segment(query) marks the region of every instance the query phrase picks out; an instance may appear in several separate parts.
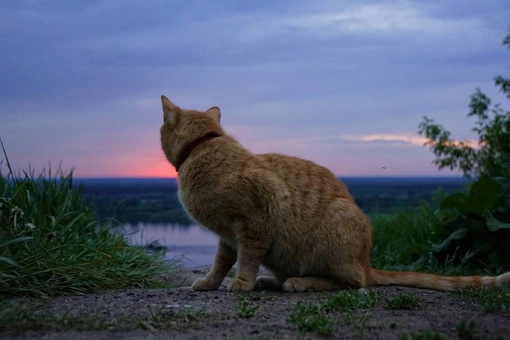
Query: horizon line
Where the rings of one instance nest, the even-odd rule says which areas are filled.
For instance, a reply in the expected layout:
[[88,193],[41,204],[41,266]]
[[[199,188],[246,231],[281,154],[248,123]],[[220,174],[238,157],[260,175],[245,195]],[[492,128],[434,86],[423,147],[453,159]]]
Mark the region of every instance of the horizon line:
[[[464,176],[460,174],[444,175],[433,175],[429,174],[425,175],[366,175],[336,175],[335,173],[335,177],[340,178],[464,178],[469,179]],[[151,176],[77,176],[73,176],[73,179],[163,179],[178,179],[179,176],[175,177],[167,176],[169,177]]]

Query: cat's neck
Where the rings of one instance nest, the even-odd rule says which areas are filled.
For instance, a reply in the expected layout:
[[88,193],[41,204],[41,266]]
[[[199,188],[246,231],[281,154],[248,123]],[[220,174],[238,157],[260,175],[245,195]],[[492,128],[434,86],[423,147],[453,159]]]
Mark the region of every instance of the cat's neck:
[[178,158],[178,159],[175,165],[176,171],[178,172],[180,167],[197,147],[203,143],[207,141],[221,136],[220,134],[213,132],[211,132],[193,141],[185,147]]

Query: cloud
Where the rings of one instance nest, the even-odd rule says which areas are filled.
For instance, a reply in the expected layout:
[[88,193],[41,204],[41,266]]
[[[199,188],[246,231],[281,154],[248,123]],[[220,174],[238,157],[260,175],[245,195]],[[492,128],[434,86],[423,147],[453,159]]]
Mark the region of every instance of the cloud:
[[438,33],[453,28],[457,29],[461,27],[459,23],[432,17],[422,10],[423,7],[416,6],[409,2],[401,1],[368,4],[359,3],[353,4],[341,10],[328,11],[323,13],[311,13],[304,15],[282,19],[280,23],[280,28],[291,27],[298,28],[317,33],[329,35],[343,33],[381,32],[396,31],[422,31]]
[[408,144],[412,145],[423,146],[428,139],[421,137],[415,135],[404,133],[396,134],[382,134],[360,135],[359,136],[353,135],[346,135],[342,136],[342,139],[353,142],[368,142],[370,143],[383,142],[385,143],[390,142]]
[[[382,143],[392,143],[405,144],[419,146],[425,146],[429,144],[429,139],[422,137],[410,134],[404,133],[398,134],[383,134],[361,135],[357,136],[353,135],[345,135],[341,137],[344,140],[352,142]],[[445,143],[445,145],[451,146],[471,148],[479,148],[477,141],[467,139],[463,141],[452,140]],[[437,144],[432,142],[431,145]]]

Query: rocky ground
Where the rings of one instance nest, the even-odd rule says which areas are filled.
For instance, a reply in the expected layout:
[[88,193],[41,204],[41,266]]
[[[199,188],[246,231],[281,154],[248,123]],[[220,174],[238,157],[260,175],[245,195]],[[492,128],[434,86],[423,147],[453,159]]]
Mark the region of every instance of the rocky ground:
[[[327,337],[343,339],[367,338],[372,339],[435,339],[474,339],[478,338],[497,339],[508,339],[510,335],[510,319],[508,315],[486,312],[468,300],[458,295],[433,291],[399,287],[376,287],[355,294],[375,296],[375,305],[351,311],[315,309],[312,306],[322,306],[331,296],[324,293],[255,292],[248,294],[235,294],[226,292],[226,281],[219,291],[203,292],[194,292],[188,284],[208,271],[207,267],[181,270],[178,282],[185,283],[176,288],[158,289],[131,289],[84,295],[55,297],[40,305],[39,317],[35,320],[27,320],[26,325],[3,325],[0,329],[0,339],[165,339],[173,338],[182,339],[310,339]],[[410,306],[401,297],[412,297]],[[391,307],[390,301],[398,303]]]

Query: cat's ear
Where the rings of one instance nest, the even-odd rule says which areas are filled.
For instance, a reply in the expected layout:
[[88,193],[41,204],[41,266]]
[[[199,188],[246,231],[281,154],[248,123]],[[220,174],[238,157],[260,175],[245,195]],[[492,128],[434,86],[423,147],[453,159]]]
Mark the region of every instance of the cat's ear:
[[164,122],[168,122],[173,125],[176,122],[177,118],[177,111],[181,110],[166,97],[162,94],[161,98],[163,110],[163,114]]
[[221,116],[221,112],[219,108],[217,107],[211,107],[205,112],[210,115],[214,118],[219,122],[220,122]]

